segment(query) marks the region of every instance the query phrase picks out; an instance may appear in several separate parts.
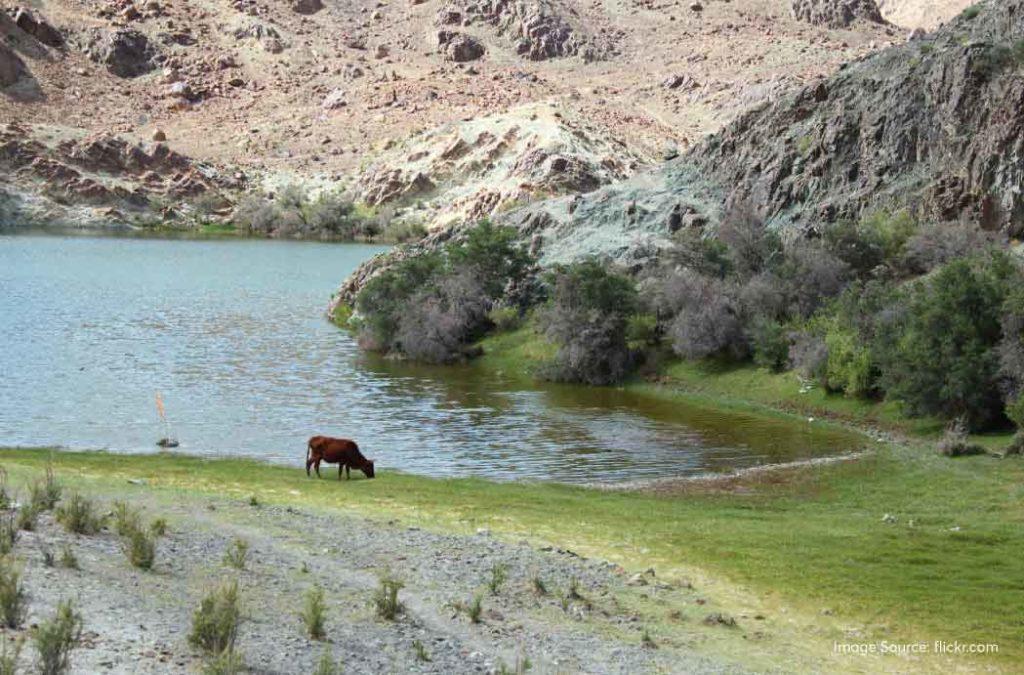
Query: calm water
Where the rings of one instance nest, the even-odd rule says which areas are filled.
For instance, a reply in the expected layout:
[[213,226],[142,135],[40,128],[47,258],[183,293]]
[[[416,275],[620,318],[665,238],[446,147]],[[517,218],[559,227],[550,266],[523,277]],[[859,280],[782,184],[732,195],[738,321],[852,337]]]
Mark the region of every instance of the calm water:
[[425,368],[360,355],[351,338],[323,319],[325,303],[342,278],[380,247],[299,242],[203,241],[0,235],[0,446],[56,444],[74,448],[151,452],[162,433],[153,401],[159,389],[182,451],[202,455],[247,455],[297,465],[303,464],[306,438],[315,433],[354,437],[379,466],[432,475],[480,475],[502,479],[547,478],[572,482],[635,479],[724,469],[848,450],[857,442],[848,435],[806,423],[792,423],[659,402],[617,390],[535,385],[485,376],[472,367]]

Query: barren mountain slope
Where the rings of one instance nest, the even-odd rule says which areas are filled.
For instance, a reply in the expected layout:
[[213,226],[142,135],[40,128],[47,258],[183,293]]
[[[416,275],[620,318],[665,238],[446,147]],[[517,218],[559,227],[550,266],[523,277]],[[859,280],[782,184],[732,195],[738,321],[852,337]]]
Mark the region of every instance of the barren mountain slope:
[[30,139],[36,124],[76,129],[75,133],[120,135],[132,141],[150,141],[159,130],[171,150],[201,161],[239,166],[247,173],[317,174],[347,185],[393,143],[454,122],[501,114],[525,104],[549,100],[592,124],[602,143],[621,141],[630,156],[653,158],[670,142],[684,149],[750,105],[833,72],[843,62],[905,38],[901,29],[865,21],[837,31],[795,21],[785,0],[753,0],[653,3],[642,0],[597,0],[588,4],[534,0],[521,3],[409,2],[260,2],[256,0],[45,0],[30,7],[32,19],[53,25],[64,46],[48,45],[9,19],[0,28],[20,65],[16,83],[0,89],[0,121],[17,122]]

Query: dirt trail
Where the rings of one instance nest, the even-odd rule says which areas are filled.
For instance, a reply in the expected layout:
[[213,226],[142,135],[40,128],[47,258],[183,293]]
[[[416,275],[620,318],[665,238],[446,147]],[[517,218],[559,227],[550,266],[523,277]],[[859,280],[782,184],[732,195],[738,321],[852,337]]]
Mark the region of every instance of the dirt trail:
[[[680,623],[704,616],[693,589],[669,586],[650,574],[631,576],[615,565],[582,558],[568,551],[499,542],[484,531],[472,536],[438,534],[360,518],[180,494],[174,499],[141,486],[128,486],[123,494],[97,495],[104,505],[122,497],[143,510],[146,518],[167,517],[171,529],[160,542],[155,570],[144,573],[129,566],[113,531],[85,537],[66,534],[49,513],[41,516],[35,532],[22,532],[14,551],[24,568],[30,607],[28,626],[50,615],[60,598],[72,598],[85,619],[85,641],[73,655],[74,673],[193,673],[203,664],[199,654],[186,643],[192,613],[204,593],[224,580],[239,578],[246,620],[241,629],[239,649],[252,673],[310,673],[326,647],[344,664],[345,673],[486,673],[514,665],[518,656],[529,657],[533,673],[564,672],[610,673],[731,672],[737,669],[694,654],[686,645],[665,640],[652,647],[641,643],[645,628],[657,637],[657,625],[672,615],[668,608],[689,605],[700,615],[670,619]],[[321,644],[306,639],[298,615],[306,590],[315,584],[323,586],[328,606],[328,642]],[[371,603],[381,573],[387,569],[404,581],[404,612],[395,623],[377,619]],[[245,572],[224,565],[223,554],[236,536],[246,539],[251,545]],[[42,552],[47,547],[59,556],[64,544],[70,544],[80,563],[80,570],[44,566]],[[478,592],[483,598],[482,622],[475,624],[455,606],[469,603]],[[507,579],[494,595],[486,587],[496,564],[507,567]],[[418,660],[412,643],[421,641],[432,660]],[[549,592],[540,596],[533,588],[534,577],[542,579]],[[563,599],[576,578],[580,597]],[[35,657],[27,645],[22,659]]]

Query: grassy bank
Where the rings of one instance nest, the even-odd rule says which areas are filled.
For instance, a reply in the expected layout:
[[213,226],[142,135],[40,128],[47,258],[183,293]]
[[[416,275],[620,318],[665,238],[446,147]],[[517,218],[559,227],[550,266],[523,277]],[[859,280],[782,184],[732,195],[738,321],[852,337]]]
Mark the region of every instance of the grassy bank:
[[[939,419],[925,417],[912,418],[902,414],[898,402],[861,399],[826,392],[819,386],[805,387],[796,372],[772,373],[751,363],[715,361],[687,362],[675,358],[650,366],[647,378],[637,377],[623,385],[626,389],[661,399],[706,402],[721,406],[816,417],[864,429],[892,432],[915,441],[930,441],[939,437],[947,424]],[[548,363],[556,348],[528,326],[514,331],[490,335],[480,343],[485,353],[474,365],[483,370],[530,378]],[[972,440],[992,449],[1000,449],[1012,440],[1013,430],[971,436]]]
[[[176,455],[124,456],[101,453],[55,453],[53,462],[60,478],[94,486],[125,484],[142,478],[150,489],[177,491],[186,499],[198,494],[256,496],[263,502],[351,512],[447,530],[471,531],[483,526],[499,534],[549,543],[618,562],[633,571],[653,565],[666,578],[688,578],[739,608],[754,606],[760,611],[793,612],[786,621],[814,626],[817,650],[854,635],[863,640],[946,640],[999,643],[1000,655],[980,658],[1003,667],[1024,656],[1020,615],[1024,602],[1024,487],[1024,462],[979,457],[948,461],[921,449],[891,447],[864,460],[751,479],[728,490],[698,485],[680,494],[611,493],[551,484],[497,484],[475,479],[438,480],[385,471],[375,481],[308,480],[301,470],[245,460],[208,460]],[[50,452],[20,449],[0,451],[0,459],[15,481],[44,467]],[[883,522],[884,514],[893,514],[896,522]]]

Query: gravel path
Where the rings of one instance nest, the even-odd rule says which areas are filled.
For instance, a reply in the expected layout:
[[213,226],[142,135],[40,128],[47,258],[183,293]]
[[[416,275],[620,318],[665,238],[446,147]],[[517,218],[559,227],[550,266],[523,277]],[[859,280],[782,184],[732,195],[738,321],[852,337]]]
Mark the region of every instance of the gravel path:
[[[663,584],[652,572],[633,575],[610,563],[584,559],[569,551],[498,541],[483,530],[472,536],[439,534],[345,515],[304,512],[289,507],[254,506],[238,501],[203,499],[174,504],[139,487],[128,500],[148,517],[166,516],[171,529],[160,542],[155,569],[146,572],[130,568],[113,531],[91,536],[68,535],[48,514],[41,515],[35,532],[21,532],[14,553],[23,565],[30,606],[28,626],[50,615],[60,598],[73,598],[85,619],[85,640],[73,656],[74,673],[196,673],[202,657],[186,643],[192,612],[206,591],[231,578],[239,579],[246,618],[240,632],[239,648],[251,673],[311,673],[326,647],[342,662],[346,673],[492,673],[528,657],[532,673],[616,673],[733,672],[732,668],[697,655],[687,648],[685,622],[704,615],[686,616],[672,608],[687,607],[701,613],[696,590]],[[322,585],[328,606],[326,642],[307,640],[297,616],[308,588]],[[371,602],[381,573],[388,571],[403,581],[403,612],[395,622],[377,618]],[[225,566],[222,555],[236,536],[246,539],[251,546],[244,572]],[[69,543],[79,560],[81,570],[44,566],[42,551],[47,548],[58,554]],[[645,647],[641,638],[646,629],[675,619],[680,625],[671,637]],[[482,594],[482,622],[473,624],[459,605],[468,605],[476,594]],[[508,576],[495,595],[486,586],[495,566],[503,566]],[[418,639],[431,660],[419,660],[413,645]],[[533,579],[541,579],[548,593],[537,593]],[[579,597],[567,597],[575,578]],[[26,645],[24,661],[36,656]]]

